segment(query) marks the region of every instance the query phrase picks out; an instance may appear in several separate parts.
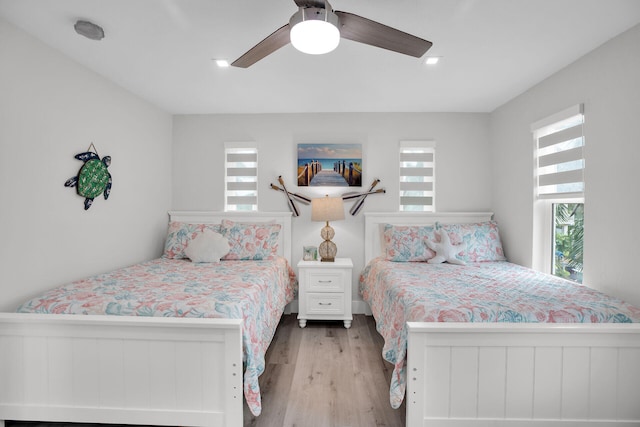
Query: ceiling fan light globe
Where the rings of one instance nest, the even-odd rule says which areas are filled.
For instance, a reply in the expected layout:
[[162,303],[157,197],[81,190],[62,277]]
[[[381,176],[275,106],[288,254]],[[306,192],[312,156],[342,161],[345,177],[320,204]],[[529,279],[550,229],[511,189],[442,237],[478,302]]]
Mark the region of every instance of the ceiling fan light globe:
[[290,40],[293,46],[298,50],[304,53],[317,55],[331,52],[337,47],[340,41],[339,20],[337,15],[332,11],[321,8],[301,7],[298,12],[292,16],[289,23],[290,29]]
[[290,37],[292,45],[298,50],[304,53],[317,55],[328,53],[336,49],[340,41],[340,33],[337,27],[330,23],[325,21],[315,20],[308,20],[297,23],[291,30]]

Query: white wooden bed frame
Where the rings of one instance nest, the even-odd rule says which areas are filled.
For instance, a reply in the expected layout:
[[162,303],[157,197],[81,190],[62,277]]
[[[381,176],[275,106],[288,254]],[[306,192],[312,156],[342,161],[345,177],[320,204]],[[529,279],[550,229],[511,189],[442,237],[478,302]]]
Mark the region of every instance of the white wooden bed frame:
[[[0,427],[4,427],[4,420],[129,424],[234,427],[243,425],[243,390],[242,321],[238,319],[202,319],[0,313]],[[291,262],[291,213],[169,212],[170,220],[194,223],[218,223],[224,218],[241,222],[274,222],[282,225],[278,252]]]
[[[449,427],[528,426],[610,426],[617,425],[640,426],[640,324],[597,324],[439,323],[409,322],[406,401],[407,427],[428,426]],[[381,228],[387,223],[402,225],[420,225],[485,221],[491,219],[492,213],[365,213],[365,262],[381,254]]]

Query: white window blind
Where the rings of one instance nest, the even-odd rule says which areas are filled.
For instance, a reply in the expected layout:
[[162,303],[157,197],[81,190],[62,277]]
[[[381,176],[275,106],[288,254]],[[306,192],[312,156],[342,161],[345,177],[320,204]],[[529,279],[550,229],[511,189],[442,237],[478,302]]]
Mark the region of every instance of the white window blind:
[[257,148],[254,143],[227,143],[225,146],[225,211],[257,211],[258,201],[258,188],[257,184],[258,160],[258,153]]
[[435,141],[401,141],[399,149],[400,187],[400,211],[435,211]]
[[536,196],[540,199],[575,199],[584,197],[584,172],[585,162],[583,152],[584,142],[583,129],[584,117],[582,105],[577,105],[533,124],[532,129],[535,141]]

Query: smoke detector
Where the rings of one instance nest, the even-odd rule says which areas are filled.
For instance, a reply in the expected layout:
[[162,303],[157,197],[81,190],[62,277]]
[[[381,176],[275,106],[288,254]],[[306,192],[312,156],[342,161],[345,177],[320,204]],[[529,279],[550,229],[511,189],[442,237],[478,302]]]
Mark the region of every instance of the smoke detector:
[[82,20],[78,20],[74,26],[75,31],[79,34],[92,40],[101,40],[104,36],[104,30],[99,26],[91,22]]

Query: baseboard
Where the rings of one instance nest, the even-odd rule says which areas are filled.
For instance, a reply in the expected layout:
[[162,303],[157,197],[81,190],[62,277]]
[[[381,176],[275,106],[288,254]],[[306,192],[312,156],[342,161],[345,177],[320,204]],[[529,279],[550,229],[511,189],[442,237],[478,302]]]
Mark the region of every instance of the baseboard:
[[365,301],[359,300],[355,300],[353,301],[352,302],[352,310],[353,314],[358,314],[373,315],[369,306]]
[[285,306],[284,313],[285,314],[287,314],[298,313],[299,309],[298,308],[299,304],[297,299],[294,300]]

